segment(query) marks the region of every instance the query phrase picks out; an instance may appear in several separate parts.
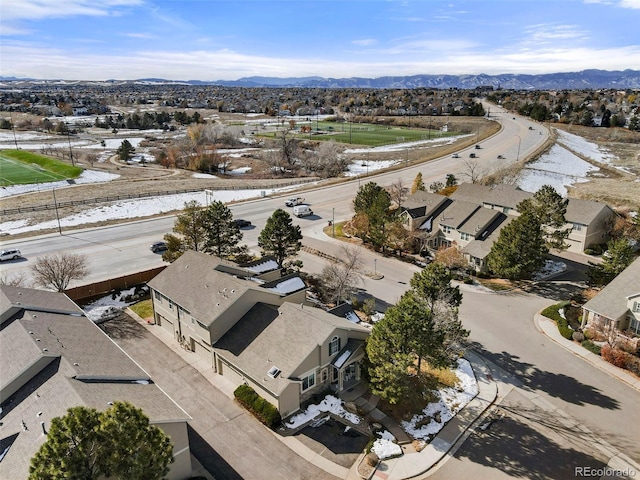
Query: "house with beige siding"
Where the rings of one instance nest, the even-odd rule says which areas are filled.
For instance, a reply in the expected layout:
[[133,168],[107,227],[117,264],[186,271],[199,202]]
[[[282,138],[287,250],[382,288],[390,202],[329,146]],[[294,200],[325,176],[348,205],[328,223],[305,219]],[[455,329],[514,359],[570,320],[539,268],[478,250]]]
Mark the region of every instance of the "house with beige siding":
[[345,318],[311,306],[306,301],[306,285],[297,274],[280,276],[280,270],[267,259],[241,266],[224,264],[214,257],[200,252],[188,251],[148,283],[153,301],[155,322],[173,334],[175,340],[204,358],[217,373],[224,376],[237,385],[248,384],[278,409],[284,418],[299,409],[302,402],[319,391],[328,389],[338,393],[360,381],[360,364],[364,356],[364,342],[370,331]]
[[[428,250],[434,252],[441,248],[454,246],[460,250],[473,268],[479,271],[486,270],[486,258],[499,235],[501,229],[519,214],[517,207],[520,202],[533,197],[533,193],[523,191],[514,186],[501,184],[492,187],[476,184],[460,184],[450,197],[421,191],[417,192],[407,198],[400,211],[400,216],[406,229],[413,232],[421,250]],[[567,239],[568,250],[580,253],[593,245],[605,243],[609,238],[609,231],[615,219],[615,212],[608,206],[597,202],[569,198],[565,217],[568,223],[562,228],[571,230]]]
[[190,417],[154,383],[152,378],[122,350],[65,295],[60,293],[3,285],[0,289],[0,479],[28,479],[30,460],[44,443],[53,418],[64,416],[71,407],[84,406],[104,411],[115,401],[127,401],[144,411],[152,423],[170,437],[173,446],[174,463],[170,465],[169,480],[180,480],[192,477],[191,458],[187,427]]
[[637,338],[640,334],[640,258],[636,258],[631,264],[607,285],[595,296],[583,305],[582,328],[588,328],[592,326],[606,330],[611,329],[619,331],[626,331],[631,335],[636,337],[635,343],[638,343]]

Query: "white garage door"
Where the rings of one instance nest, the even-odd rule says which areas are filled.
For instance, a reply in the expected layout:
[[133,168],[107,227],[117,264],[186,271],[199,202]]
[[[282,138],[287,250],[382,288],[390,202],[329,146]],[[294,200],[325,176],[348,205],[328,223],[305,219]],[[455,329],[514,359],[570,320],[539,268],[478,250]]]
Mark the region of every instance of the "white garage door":
[[244,383],[243,379],[239,372],[235,371],[237,370],[231,366],[223,360],[221,361],[222,371],[218,373],[220,373],[226,378],[231,381],[235,385],[240,385]]
[[200,343],[196,340],[192,339],[192,343],[195,349],[195,353],[196,353],[203,359],[210,363],[212,362],[212,358],[210,350],[204,345]]
[[157,314],[157,317],[156,322],[163,328],[169,332],[174,336],[173,323],[161,315]]

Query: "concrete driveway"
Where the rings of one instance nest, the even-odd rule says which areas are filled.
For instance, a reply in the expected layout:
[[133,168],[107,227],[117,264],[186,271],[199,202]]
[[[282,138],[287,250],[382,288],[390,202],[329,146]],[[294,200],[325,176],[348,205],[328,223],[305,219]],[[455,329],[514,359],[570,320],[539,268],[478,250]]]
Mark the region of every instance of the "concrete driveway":
[[149,374],[153,381],[180,405],[191,417],[189,433],[192,453],[205,468],[217,479],[263,479],[267,480],[282,479],[336,479],[325,471],[306,461],[281,442],[259,422],[213,385],[197,370],[136,321],[124,315],[114,321],[106,322],[102,326],[109,336]]

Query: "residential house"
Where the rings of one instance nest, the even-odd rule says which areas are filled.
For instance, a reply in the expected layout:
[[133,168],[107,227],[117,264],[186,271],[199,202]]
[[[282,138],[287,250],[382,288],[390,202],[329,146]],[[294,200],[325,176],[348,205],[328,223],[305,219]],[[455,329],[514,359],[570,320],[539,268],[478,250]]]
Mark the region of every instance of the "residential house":
[[214,257],[198,252],[188,251],[149,282],[157,324],[173,333],[174,338],[209,362],[214,370],[238,385],[247,383],[277,408],[284,418],[299,409],[301,402],[320,390],[329,389],[339,392],[360,381],[360,363],[364,355],[364,342],[370,331],[344,318],[306,304],[306,285],[297,274],[281,276],[276,263],[269,259],[238,267],[224,264]]
[[28,477],[30,460],[46,440],[46,434],[53,418],[65,415],[68,408],[82,405],[104,411],[115,401],[127,401],[144,411],[152,424],[158,426],[172,439],[175,462],[171,464],[168,478],[178,480],[192,477],[191,458],[187,430],[188,415],[156,385],[146,372],[84,315],[83,311],[64,294],[11,286],[0,286],[0,353],[1,357],[0,380],[0,479],[23,479]]
[[[533,193],[524,191],[514,186],[501,184],[492,187],[476,184],[460,184],[450,197],[419,191],[408,197],[401,209],[401,214],[405,228],[416,233],[416,237],[420,244],[420,250],[429,250],[434,251],[444,247],[456,246],[469,261],[469,265],[479,271],[486,269],[486,258],[501,229],[519,214],[517,207],[522,201],[533,197]],[[616,214],[609,206],[596,202],[578,199],[569,199],[565,216],[567,223],[563,228],[570,230],[567,241],[569,251],[581,252],[593,245],[605,243]]]
[[619,331],[626,331],[635,336],[636,348],[638,341],[637,337],[640,333],[640,258],[636,258],[630,265],[607,285],[594,297],[583,305],[582,327],[596,326],[607,329],[612,328]]

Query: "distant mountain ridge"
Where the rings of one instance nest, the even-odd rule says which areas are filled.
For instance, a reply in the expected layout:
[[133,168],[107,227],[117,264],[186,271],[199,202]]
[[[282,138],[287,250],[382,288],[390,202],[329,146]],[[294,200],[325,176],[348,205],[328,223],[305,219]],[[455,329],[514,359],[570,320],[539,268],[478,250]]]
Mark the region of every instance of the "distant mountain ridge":
[[80,83],[95,84],[144,84],[151,85],[166,84],[189,85],[214,85],[234,87],[263,87],[340,88],[373,88],[382,89],[386,88],[403,89],[423,88],[446,89],[452,88],[471,89],[479,87],[488,87],[518,90],[585,89],[611,88],[616,89],[640,89],[640,71],[628,69],[623,71],[611,71],[593,69],[576,72],[541,74],[506,74],[492,75],[484,74],[470,75],[433,75],[387,76],[375,78],[356,77],[346,78],[326,78],[317,76],[280,78],[259,76],[245,77],[232,81],[228,80],[206,81],[199,80],[177,81],[155,78],[151,78],[132,80],[78,81],[21,79],[13,77],[0,77],[1,82],[31,82],[39,84],[50,82],[76,84]]

